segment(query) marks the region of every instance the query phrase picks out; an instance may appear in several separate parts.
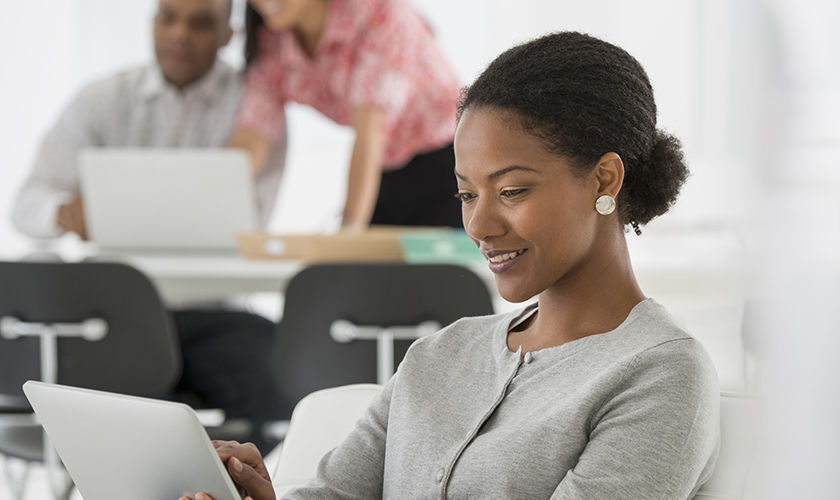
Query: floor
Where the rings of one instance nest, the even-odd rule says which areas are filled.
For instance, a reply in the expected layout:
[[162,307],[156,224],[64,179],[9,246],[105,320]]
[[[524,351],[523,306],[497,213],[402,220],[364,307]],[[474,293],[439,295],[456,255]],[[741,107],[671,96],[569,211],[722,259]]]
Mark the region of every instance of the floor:
[[[45,469],[39,465],[31,465],[29,470],[22,500],[48,500],[52,498],[52,494],[49,485]],[[0,490],[0,500],[18,500],[13,494],[7,473],[9,471],[13,472],[17,477],[23,469],[23,463],[0,456]],[[83,498],[75,491],[70,500],[80,500]]]

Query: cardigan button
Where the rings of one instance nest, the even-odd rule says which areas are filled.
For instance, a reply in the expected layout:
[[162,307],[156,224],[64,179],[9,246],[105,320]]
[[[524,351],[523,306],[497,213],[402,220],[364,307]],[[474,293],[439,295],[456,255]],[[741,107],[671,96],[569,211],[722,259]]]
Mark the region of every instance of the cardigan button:
[[436,482],[440,483],[443,479],[445,475],[445,469],[441,468],[442,469],[439,469],[435,477]]

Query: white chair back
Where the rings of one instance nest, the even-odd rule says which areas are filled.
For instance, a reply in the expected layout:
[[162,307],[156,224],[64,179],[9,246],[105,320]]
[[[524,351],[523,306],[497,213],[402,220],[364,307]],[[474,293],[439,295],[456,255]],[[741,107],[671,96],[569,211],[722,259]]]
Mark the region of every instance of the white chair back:
[[694,500],[741,500],[745,497],[750,476],[755,460],[755,455],[758,438],[758,421],[759,401],[755,396],[743,393],[721,392],[721,445],[716,467],[712,477],[703,485],[695,496]]
[[369,406],[371,401],[381,390],[382,386],[374,384],[355,384],[316,391],[306,396],[296,405],[291,418],[288,431],[282,445],[280,456],[272,476],[275,487],[279,489],[302,485],[315,477],[318,463],[325,453],[336,447],[350,432]]

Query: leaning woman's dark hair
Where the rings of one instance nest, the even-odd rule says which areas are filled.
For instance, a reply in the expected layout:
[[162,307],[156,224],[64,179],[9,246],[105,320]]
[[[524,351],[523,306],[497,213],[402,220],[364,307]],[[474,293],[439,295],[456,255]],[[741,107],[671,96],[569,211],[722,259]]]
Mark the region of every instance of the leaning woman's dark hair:
[[635,228],[666,212],[674,202],[688,174],[679,141],[656,128],[656,106],[648,77],[638,61],[621,48],[587,35],[575,32],[562,32],[548,35],[510,49],[495,59],[470,87],[463,89],[458,106],[459,119],[466,108],[491,107],[514,112],[524,129],[538,136],[552,152],[572,160],[579,174],[583,175],[592,170],[603,153],[615,152],[622,158],[625,169],[624,183],[618,197],[619,218],[622,225],[630,224]]
[[260,14],[249,4],[246,3],[245,24],[245,41],[244,48],[245,68],[249,67],[256,58],[258,49],[258,42],[257,35],[260,28],[264,25],[264,21]]

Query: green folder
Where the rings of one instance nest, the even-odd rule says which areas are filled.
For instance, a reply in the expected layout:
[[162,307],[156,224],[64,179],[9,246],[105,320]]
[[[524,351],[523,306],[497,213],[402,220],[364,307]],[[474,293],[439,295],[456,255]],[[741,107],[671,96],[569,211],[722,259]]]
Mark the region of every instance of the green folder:
[[450,263],[467,265],[484,262],[484,258],[478,250],[476,246],[463,230],[451,229],[438,229],[425,231],[406,231],[399,233],[400,244],[405,261],[411,263]]

